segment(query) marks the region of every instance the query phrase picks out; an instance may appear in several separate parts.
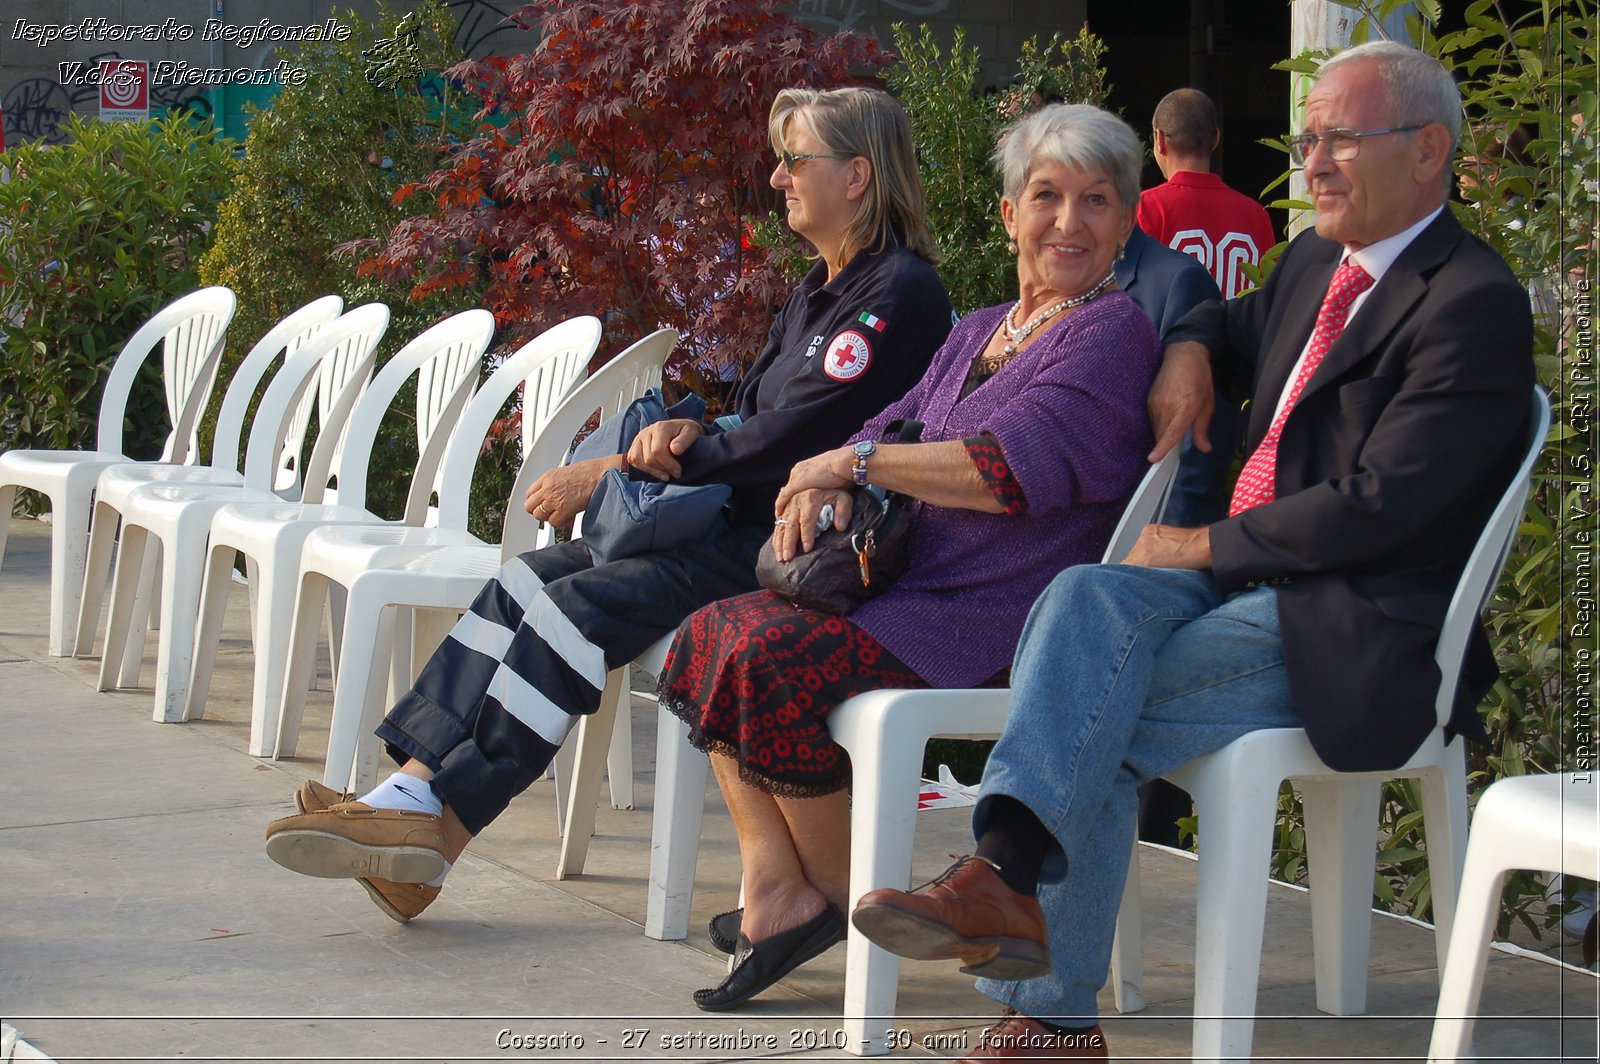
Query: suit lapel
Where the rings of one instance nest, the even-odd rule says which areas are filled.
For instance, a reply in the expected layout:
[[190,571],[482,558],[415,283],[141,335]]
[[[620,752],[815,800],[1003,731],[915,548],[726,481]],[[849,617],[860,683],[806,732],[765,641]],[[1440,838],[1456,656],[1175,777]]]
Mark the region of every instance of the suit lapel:
[[1290,375],[1314,327],[1316,317],[1341,253],[1338,245],[1318,240],[1321,247],[1310,249],[1310,260],[1299,276],[1292,279],[1287,273],[1282,280],[1292,286],[1284,313],[1275,330],[1275,339],[1256,384],[1245,443],[1247,455],[1253,452],[1269,429],[1279,399],[1287,386]]
[[1302,398],[1337,381],[1344,372],[1372,353],[1427,291],[1429,277],[1448,256],[1460,239],[1460,229],[1447,207],[1436,220],[1419,234],[1388,269],[1344,331],[1331,346],[1321,365],[1302,393]]

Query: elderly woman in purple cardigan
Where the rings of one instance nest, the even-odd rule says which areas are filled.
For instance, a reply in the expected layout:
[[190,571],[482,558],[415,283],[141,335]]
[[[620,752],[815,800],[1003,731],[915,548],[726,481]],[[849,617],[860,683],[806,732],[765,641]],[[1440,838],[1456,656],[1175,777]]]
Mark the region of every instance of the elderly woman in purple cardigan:
[[[847,527],[851,485],[869,482],[916,499],[907,570],[888,590],[844,617],[803,609],[765,590],[711,604],[682,622],[660,683],[661,704],[690,723],[693,743],[708,751],[738,834],[744,878],[745,908],[712,919],[711,941],[736,959],[724,983],[694,995],[702,1010],[734,1008],[844,938],[848,875],[848,761],[828,733],[828,712],[850,696],[880,688],[971,687],[1004,682],[1028,609],[1053,575],[1068,565],[1098,560],[1142,472],[1152,440],[1144,403],[1160,357],[1151,322],[1115,284],[1113,266],[1134,224],[1142,150],[1132,129],[1111,114],[1085,105],[1055,105],[1022,120],[1002,139],[995,158],[1003,173],[1002,220],[1016,254],[1020,296],[1015,303],[973,312],[955,327],[922,381],[841,447],[796,465],[778,499],[774,546],[781,559],[811,549],[821,508],[832,505],[837,528]],[[873,444],[897,417],[923,421],[923,442]]]

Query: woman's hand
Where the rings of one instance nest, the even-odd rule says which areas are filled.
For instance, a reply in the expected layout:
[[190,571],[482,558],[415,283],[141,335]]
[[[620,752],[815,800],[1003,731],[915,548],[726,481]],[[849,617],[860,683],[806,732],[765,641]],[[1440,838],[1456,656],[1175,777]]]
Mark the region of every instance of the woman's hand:
[[852,465],[854,457],[853,449],[847,445],[803,461],[794,466],[787,482],[780,491],[775,504],[775,512],[778,517],[784,517],[793,497],[801,492],[812,489],[827,489],[850,488],[853,484]]
[[524,510],[539,520],[548,522],[563,531],[570,530],[578,514],[584,510],[605,472],[613,468],[620,468],[621,456],[614,458],[596,458],[550,469],[534,481],[526,491]]
[[826,507],[832,507],[832,527],[841,532],[849,527],[852,511],[853,495],[848,489],[836,488],[826,489],[808,488],[792,493],[786,504],[780,503],[772,540],[775,553],[780,561],[788,562],[798,555],[813,550],[819,531],[820,516]]
[[679,477],[683,471],[677,457],[686,453],[696,440],[705,434],[705,428],[700,422],[687,419],[672,419],[649,424],[637,434],[627,453],[628,464],[660,480],[670,480]]

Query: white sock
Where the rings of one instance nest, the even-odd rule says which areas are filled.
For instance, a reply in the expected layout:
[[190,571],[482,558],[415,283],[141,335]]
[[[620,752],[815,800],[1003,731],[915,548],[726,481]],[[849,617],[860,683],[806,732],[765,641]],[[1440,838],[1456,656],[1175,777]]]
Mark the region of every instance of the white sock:
[[431,887],[441,887],[446,877],[454,866],[451,862],[445,861],[443,870],[433,879],[424,884]]
[[356,799],[362,803],[377,808],[408,810],[437,815],[442,815],[443,805],[427,781],[404,773],[396,772],[387,778],[370,792]]

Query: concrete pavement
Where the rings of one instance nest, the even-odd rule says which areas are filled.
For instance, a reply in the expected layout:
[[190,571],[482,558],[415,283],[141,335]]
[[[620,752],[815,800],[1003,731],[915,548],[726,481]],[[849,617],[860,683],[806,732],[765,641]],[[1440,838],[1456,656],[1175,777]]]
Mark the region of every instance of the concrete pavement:
[[[320,773],[330,695],[313,692],[297,759],[265,762],[246,755],[250,653],[242,587],[234,597],[206,719],[179,726],[151,722],[151,689],[95,693],[96,660],[45,656],[49,530],[37,521],[16,520],[0,578],[0,1017],[47,1058],[66,1060],[637,1060],[853,1059],[833,1048],[843,999],[844,948],[836,948],[739,1012],[712,1016],[692,1007],[692,990],[719,982],[726,965],[703,934],[707,918],[738,903],[738,858],[726,812],[710,793],[690,939],[676,944],[642,936],[654,761],[654,703],[635,698],[636,810],[601,809],[585,875],[557,883],[552,783],[538,783],[468,850],[430,911],[406,927],[385,918],[355,883],[304,879],[271,864],[261,848],[265,823],[289,812],[298,781]],[[1368,1016],[1332,1019],[1315,1012],[1306,893],[1274,887],[1269,904],[1254,1049],[1258,1060],[1403,1060],[1425,1053],[1437,989],[1432,930],[1392,918],[1375,918]],[[1192,992],[1194,862],[1166,851],[1143,851],[1147,1011],[1122,1018],[1101,993],[1108,1042],[1119,1060],[1187,1060]],[[1496,953],[1489,968],[1477,1049],[1483,1059],[1595,1060],[1597,979],[1538,960]],[[949,965],[907,962],[901,977],[897,1024],[911,1042],[895,1059],[959,1059],[998,1010]],[[916,875],[928,879],[971,844],[962,810],[922,814]]]

